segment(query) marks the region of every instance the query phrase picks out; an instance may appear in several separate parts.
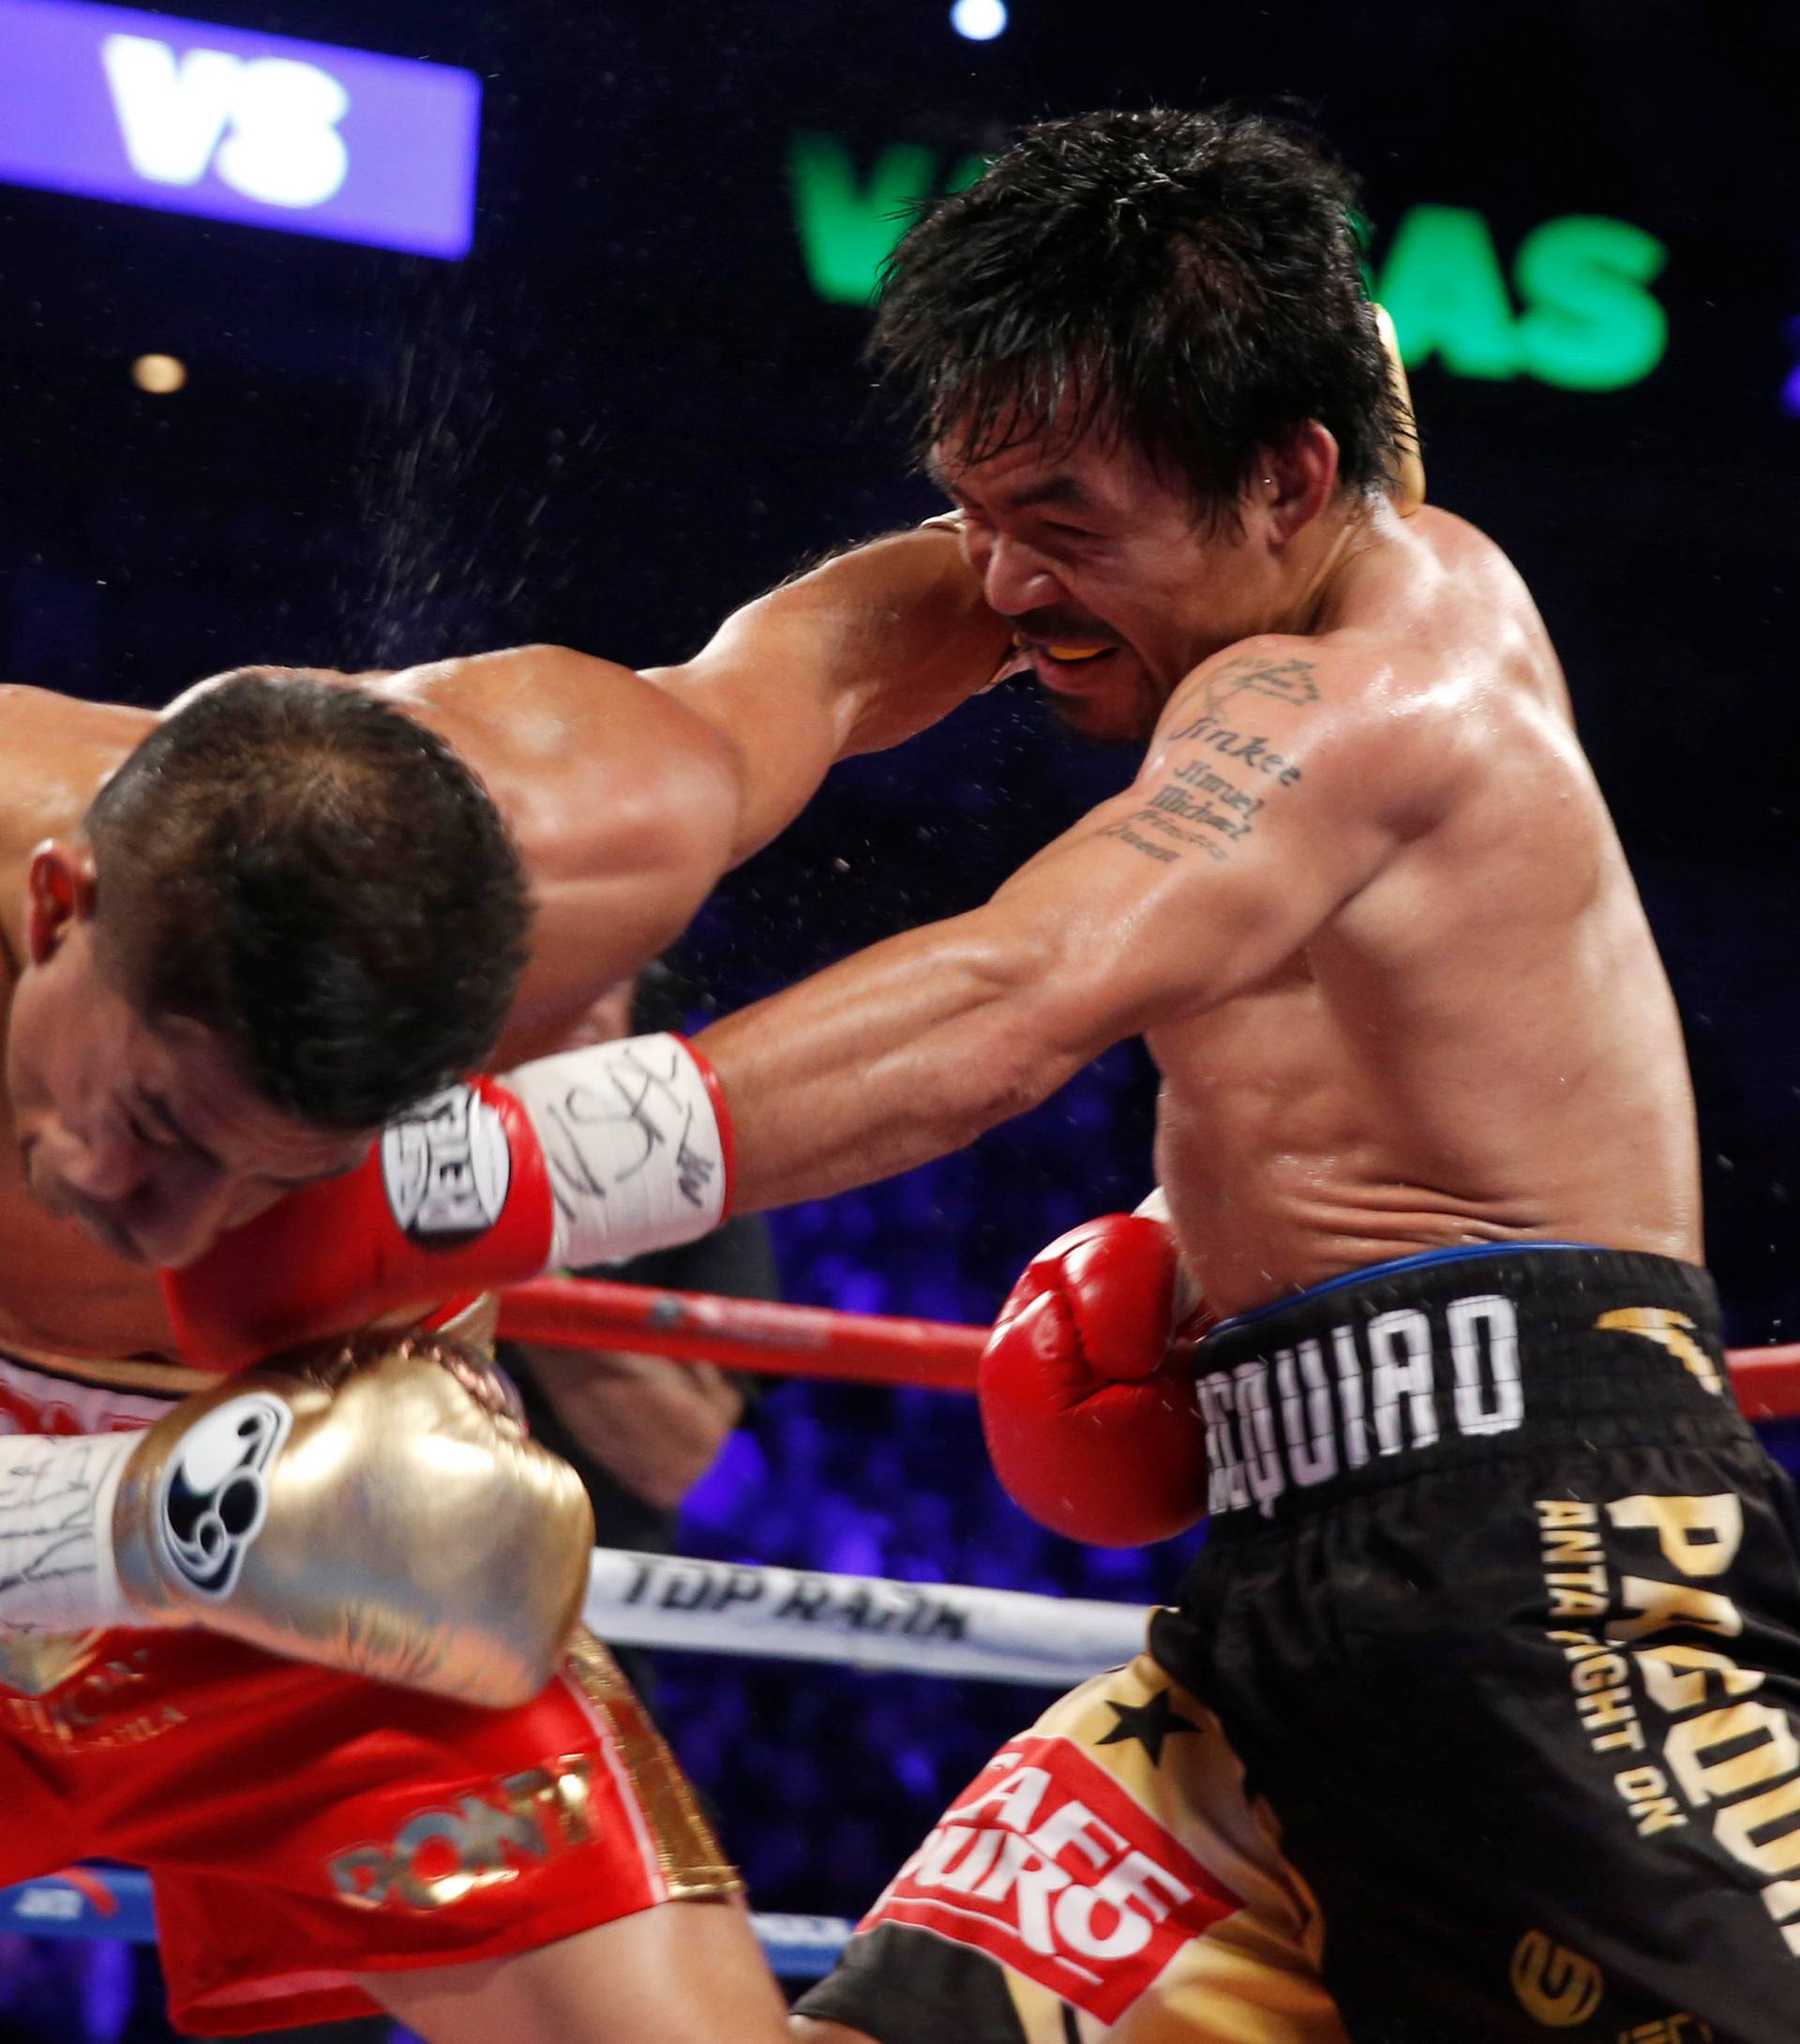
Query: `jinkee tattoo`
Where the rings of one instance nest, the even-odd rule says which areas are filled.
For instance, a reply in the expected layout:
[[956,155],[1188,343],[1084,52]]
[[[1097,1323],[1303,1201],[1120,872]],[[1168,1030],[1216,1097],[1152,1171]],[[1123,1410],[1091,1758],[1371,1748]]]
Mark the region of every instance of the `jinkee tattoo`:
[[[1250,655],[1221,669],[1207,684],[1202,714],[1164,740],[1165,746],[1187,745],[1199,748],[1202,756],[1182,759],[1146,805],[1102,833],[1162,864],[1176,860],[1184,847],[1197,849],[1215,861],[1227,861],[1231,845],[1248,838],[1271,792],[1298,784],[1303,773],[1263,734],[1242,729],[1241,719],[1228,723],[1221,713],[1232,699],[1249,694],[1301,709],[1319,699],[1312,663],[1299,660],[1270,664]],[[1239,777],[1232,779],[1217,762],[1231,760]]]

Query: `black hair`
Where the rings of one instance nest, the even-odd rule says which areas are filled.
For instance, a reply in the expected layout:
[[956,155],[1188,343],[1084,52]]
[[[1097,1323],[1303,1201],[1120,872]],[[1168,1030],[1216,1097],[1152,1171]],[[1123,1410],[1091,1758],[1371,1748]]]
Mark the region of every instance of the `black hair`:
[[479,780],[448,744],[423,725],[359,688],[248,669],[202,692],[138,745],[98,794],[83,821],[96,859],[98,938],[134,1003],[149,1018],[176,1014],[200,1021],[226,1039],[246,1079],[272,1105],[311,1125],[343,1131],[373,1128],[488,1059],[510,1006],[525,959],[531,910],[526,878],[502,819]]
[[1309,419],[1328,427],[1340,446],[1340,488],[1366,493],[1391,488],[1409,427],[1394,391],[1362,277],[1354,180],[1312,134],[1283,118],[1226,110],[1103,112],[1033,126],[971,187],[925,206],[888,259],[870,350],[888,388],[918,416],[925,444],[951,435],[958,459],[980,460],[1042,433],[1062,447],[1092,431],[1134,448],[1211,518],[1229,516],[1268,447],[1280,446]]

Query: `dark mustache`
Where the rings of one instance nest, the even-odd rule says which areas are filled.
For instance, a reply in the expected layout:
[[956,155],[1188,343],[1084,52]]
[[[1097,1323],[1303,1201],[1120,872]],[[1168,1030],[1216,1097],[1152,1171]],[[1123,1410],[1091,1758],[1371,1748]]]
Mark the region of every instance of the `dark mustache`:
[[1009,623],[1021,637],[1042,642],[1059,642],[1076,639],[1116,637],[1104,621],[1048,607],[1011,616]]

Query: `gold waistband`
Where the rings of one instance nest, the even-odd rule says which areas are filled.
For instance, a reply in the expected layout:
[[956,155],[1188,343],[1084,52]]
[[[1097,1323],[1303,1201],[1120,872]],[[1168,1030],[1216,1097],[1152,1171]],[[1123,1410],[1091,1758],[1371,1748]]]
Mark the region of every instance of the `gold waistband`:
[[11,1339],[0,1340],[0,1357],[70,1381],[108,1388],[138,1391],[148,1395],[178,1398],[215,1384],[217,1377],[181,1363],[152,1358],[109,1359],[72,1357],[38,1349]]
[[[0,1338],[0,1357],[68,1381],[178,1399],[218,1383],[218,1375],[179,1362],[148,1357],[115,1359],[73,1357],[37,1348],[8,1338]],[[494,1341],[500,1303],[494,1295],[482,1295],[437,1331],[490,1353]]]

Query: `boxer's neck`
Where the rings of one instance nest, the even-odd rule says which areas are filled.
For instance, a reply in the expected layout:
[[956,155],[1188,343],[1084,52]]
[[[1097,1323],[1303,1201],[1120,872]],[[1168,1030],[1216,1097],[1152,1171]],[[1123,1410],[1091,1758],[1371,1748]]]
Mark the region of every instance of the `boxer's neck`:
[[1280,612],[1262,629],[1302,637],[1315,636],[1338,623],[1363,573],[1367,557],[1400,534],[1400,520],[1385,500],[1372,503],[1366,499],[1347,497],[1334,504],[1292,542],[1293,557],[1288,577],[1289,594]]

